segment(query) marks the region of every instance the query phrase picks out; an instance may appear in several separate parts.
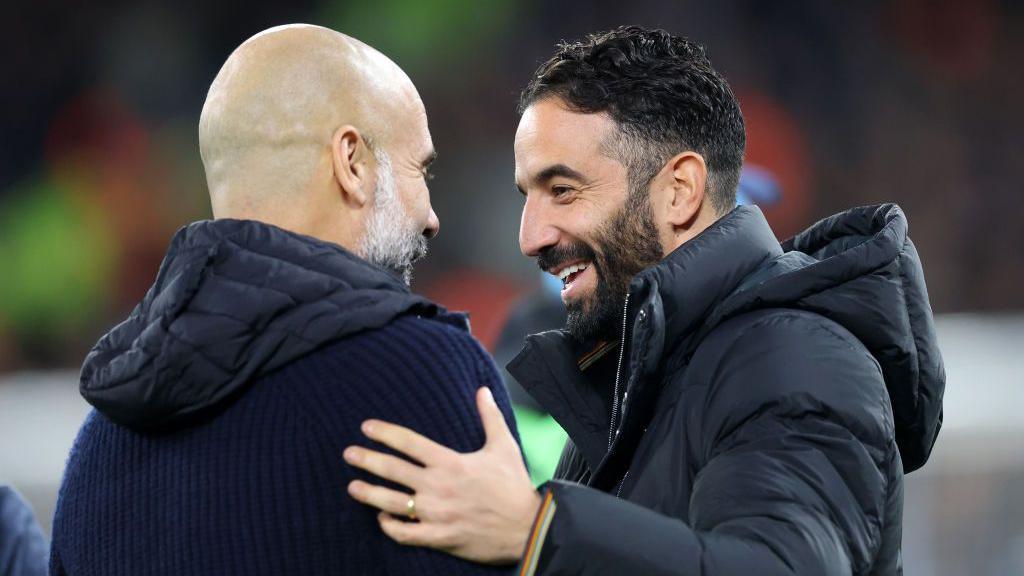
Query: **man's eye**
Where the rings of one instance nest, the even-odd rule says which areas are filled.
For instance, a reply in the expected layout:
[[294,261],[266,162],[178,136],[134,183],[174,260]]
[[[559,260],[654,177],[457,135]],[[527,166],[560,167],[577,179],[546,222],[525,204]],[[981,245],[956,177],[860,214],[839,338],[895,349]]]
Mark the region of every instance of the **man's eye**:
[[553,186],[552,191],[553,195],[557,197],[565,194],[572,191],[572,188],[568,186]]

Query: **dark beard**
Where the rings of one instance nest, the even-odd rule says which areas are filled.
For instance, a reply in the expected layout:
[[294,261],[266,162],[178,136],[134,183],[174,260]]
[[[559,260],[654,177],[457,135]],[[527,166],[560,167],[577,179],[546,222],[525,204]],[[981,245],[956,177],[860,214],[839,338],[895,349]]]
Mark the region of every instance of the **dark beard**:
[[582,342],[616,338],[621,328],[624,303],[629,284],[637,273],[661,260],[663,252],[653,220],[649,194],[646,190],[640,193],[632,190],[621,208],[599,227],[593,241],[594,248],[580,241],[563,247],[552,247],[542,252],[536,260],[542,269],[549,269],[561,263],[579,259],[592,261],[596,276],[596,291],[591,297],[572,301],[566,305],[567,313],[566,330],[576,339]]

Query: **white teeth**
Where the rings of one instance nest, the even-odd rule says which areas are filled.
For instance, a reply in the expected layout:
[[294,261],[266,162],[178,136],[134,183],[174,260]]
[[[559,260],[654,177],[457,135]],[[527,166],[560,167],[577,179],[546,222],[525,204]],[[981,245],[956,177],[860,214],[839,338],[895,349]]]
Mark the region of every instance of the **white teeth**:
[[569,266],[559,271],[555,274],[558,278],[564,282],[570,275],[576,272],[585,270],[590,264],[584,263]]

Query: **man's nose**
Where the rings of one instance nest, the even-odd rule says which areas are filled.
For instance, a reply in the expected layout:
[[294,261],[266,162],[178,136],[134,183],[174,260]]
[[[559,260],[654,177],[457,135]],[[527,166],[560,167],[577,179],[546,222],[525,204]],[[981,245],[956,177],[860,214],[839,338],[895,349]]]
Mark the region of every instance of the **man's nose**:
[[429,239],[436,237],[439,232],[440,223],[438,217],[431,207],[426,227],[423,231],[424,236]]
[[523,208],[519,237],[520,249],[525,256],[532,257],[537,257],[541,250],[557,244],[559,236],[558,228],[554,226],[547,212],[539,201],[528,196]]

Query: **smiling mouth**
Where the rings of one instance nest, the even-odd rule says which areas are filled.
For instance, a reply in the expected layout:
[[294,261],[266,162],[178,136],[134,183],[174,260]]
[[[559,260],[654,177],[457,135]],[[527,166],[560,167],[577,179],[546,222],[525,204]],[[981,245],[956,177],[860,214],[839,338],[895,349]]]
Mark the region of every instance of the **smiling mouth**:
[[581,273],[591,266],[591,262],[583,261],[568,265],[556,270],[551,271],[552,274],[561,280],[563,284],[563,288],[567,287],[575,281]]

